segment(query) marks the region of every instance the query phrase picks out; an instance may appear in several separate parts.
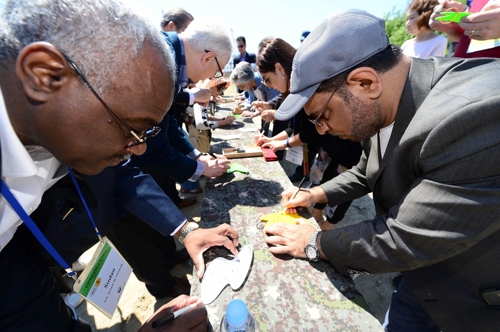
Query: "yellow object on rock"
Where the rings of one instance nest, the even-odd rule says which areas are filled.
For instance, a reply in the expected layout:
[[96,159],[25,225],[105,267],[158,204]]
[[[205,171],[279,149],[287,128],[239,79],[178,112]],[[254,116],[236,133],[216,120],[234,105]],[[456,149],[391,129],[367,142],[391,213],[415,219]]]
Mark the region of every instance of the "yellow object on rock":
[[309,220],[295,213],[294,214],[290,214],[279,212],[275,213],[273,213],[264,215],[260,217],[259,218],[261,222],[266,223],[266,224],[263,229],[263,232],[266,233],[266,227],[278,223],[292,224],[293,225],[297,224],[297,219],[300,219],[307,222],[312,226],[314,227],[309,221]]

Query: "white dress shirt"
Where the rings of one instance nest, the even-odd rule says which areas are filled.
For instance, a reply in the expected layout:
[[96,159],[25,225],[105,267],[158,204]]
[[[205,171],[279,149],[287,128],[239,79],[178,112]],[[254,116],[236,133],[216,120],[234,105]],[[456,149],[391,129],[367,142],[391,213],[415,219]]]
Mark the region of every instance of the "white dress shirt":
[[[31,214],[39,205],[44,192],[66,174],[58,170],[61,165],[50,153],[41,147],[37,146],[24,146],[19,139],[14,130],[10,122],[1,90],[0,91],[0,133],[2,172],[1,177],[18,201],[28,214]],[[18,227],[22,222],[17,214],[12,208],[4,197],[0,195],[0,252],[12,238]],[[58,177],[53,178],[57,171]]]

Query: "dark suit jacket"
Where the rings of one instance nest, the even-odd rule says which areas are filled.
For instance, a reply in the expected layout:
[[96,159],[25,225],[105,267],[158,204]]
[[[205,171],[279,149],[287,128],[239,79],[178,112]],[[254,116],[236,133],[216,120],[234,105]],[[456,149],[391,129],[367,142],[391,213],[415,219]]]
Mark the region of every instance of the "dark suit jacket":
[[[198,166],[197,161],[186,156],[195,149],[181,130],[175,117],[176,108],[181,107],[187,107],[185,99],[182,94],[186,94],[176,82],[175,93],[176,98],[172,106],[160,124],[161,132],[153,139],[147,142],[148,147],[145,153],[140,156],[134,156],[124,165],[142,168],[146,166],[150,166],[158,171],[171,176],[181,183],[190,178],[195,172]],[[174,55],[177,66],[176,78],[179,74],[180,56],[180,47],[177,34],[173,33],[162,32],[168,45]],[[178,95],[183,101],[179,101],[182,105],[177,104]]]
[[[256,55],[253,53],[251,53],[245,52],[245,62],[252,63],[256,63]],[[233,60],[234,66],[235,66],[242,61],[241,56],[242,55],[238,54],[234,56],[233,55]]]
[[323,185],[330,204],[335,205],[372,192],[377,213],[375,219],[337,229],[321,234],[321,249],[339,271],[378,273],[401,271],[419,302],[443,331],[500,331],[500,310],[489,307],[481,296],[481,291],[500,287],[500,168],[498,164],[500,153],[500,97],[498,83],[500,60],[431,58],[427,60],[412,59],[410,72],[399,106],[393,130],[384,158],[380,160],[377,136],[363,143],[364,154],[358,165]]

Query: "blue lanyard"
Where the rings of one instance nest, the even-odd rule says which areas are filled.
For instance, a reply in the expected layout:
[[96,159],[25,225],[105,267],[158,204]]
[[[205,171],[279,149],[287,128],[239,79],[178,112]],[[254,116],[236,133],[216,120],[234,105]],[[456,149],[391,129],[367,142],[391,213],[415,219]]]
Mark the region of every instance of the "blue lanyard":
[[102,238],[100,233],[94,221],[90,211],[85,200],[78,184],[72,171],[70,167],[66,167],[68,168],[68,171],[79,194],[85,208],[90,219],[98,237],[99,241],[102,242]]
[[[1,187],[1,193],[7,200],[7,201],[28,228],[42,245],[56,261],[59,265],[63,267],[70,277],[76,280],[76,274],[55,249],[40,230],[31,218],[26,212],[17,200],[3,180],[0,177]],[[68,166],[69,173],[73,181],[85,207],[100,241],[102,240],[101,236],[95,224],[84,198],[73,174],[72,170]]]

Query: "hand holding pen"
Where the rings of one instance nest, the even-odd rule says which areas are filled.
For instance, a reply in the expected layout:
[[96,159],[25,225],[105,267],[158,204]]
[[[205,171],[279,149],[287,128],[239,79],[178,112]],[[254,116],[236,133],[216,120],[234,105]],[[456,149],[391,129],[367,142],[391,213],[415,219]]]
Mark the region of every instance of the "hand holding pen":
[[[299,185],[295,191],[292,195],[290,199],[291,200],[295,199],[300,190],[300,189],[305,181],[306,177],[305,175],[299,184]],[[282,214],[286,213],[286,212],[288,208],[286,207],[285,207],[282,212]]]
[[179,331],[183,331],[187,330],[192,331],[206,331],[207,327],[207,311],[200,298],[194,297],[190,297],[185,295],[181,295],[163,306],[154,313],[152,317],[138,330],[138,332]]

